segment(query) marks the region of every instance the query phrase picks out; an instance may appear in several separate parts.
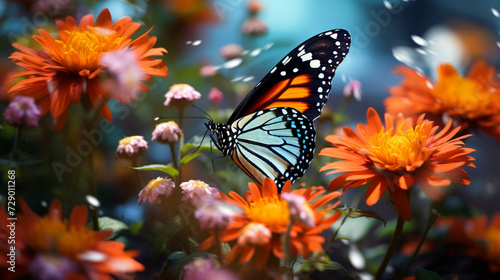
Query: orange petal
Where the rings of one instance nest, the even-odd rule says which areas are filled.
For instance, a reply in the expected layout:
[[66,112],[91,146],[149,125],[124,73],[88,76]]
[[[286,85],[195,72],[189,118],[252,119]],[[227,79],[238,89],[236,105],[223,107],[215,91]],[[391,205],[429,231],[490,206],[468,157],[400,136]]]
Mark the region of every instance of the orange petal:
[[397,189],[396,191],[392,193],[391,197],[394,204],[400,216],[406,220],[408,222],[411,218],[411,213],[409,203],[406,192],[400,189]]
[[85,227],[86,224],[88,219],[88,211],[86,206],[82,205],[77,205],[79,206],[75,206],[71,212],[69,220],[70,225],[78,229]]
[[388,185],[384,178],[380,178],[382,179],[377,179],[371,183],[371,184],[368,188],[366,194],[366,202],[368,206],[371,206],[378,202],[378,201],[388,188]]

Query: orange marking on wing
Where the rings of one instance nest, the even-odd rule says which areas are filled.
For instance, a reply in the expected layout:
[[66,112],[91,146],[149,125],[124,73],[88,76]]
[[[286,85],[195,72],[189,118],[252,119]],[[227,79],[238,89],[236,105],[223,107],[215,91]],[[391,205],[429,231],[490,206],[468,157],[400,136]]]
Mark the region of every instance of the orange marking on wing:
[[310,89],[306,87],[290,87],[277,99],[302,99],[306,98],[310,96]]
[[290,79],[286,79],[281,81],[277,83],[268,91],[266,93],[262,98],[247,110],[247,112],[254,112],[261,107],[267,103],[269,103],[276,99],[279,96],[289,83]]
[[298,85],[305,84],[309,83],[311,79],[310,80],[310,75],[306,74],[303,74],[296,77],[292,80],[291,85]]
[[307,102],[299,101],[278,101],[280,102],[275,102],[264,108],[265,109],[280,107],[288,107],[293,108],[303,113],[308,109],[309,109],[309,105]]

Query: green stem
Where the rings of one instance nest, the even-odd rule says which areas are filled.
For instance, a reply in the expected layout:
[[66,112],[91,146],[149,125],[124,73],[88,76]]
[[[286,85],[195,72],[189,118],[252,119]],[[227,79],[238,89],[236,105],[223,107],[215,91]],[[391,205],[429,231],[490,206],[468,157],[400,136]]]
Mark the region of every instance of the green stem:
[[400,216],[398,216],[398,218],[396,228],[393,236],[392,237],[390,244],[387,250],[382,262],[377,271],[375,277],[376,280],[380,280],[381,279],[390,260],[395,250],[402,233],[405,220]]
[[174,168],[178,170],[179,170],[178,159],[177,160],[177,155],[175,151],[175,143],[170,143],[168,144],[170,148],[171,154],[172,159]]
[[222,244],[220,238],[220,234],[218,230],[216,230],[214,234],[215,240],[215,252],[218,259],[220,265],[223,265],[222,246]]
[[439,216],[439,212],[444,203],[444,201],[434,202],[431,205],[430,215],[425,228],[424,232],[421,236],[418,244],[410,259],[403,270],[403,271],[397,279],[401,279],[407,273],[409,269],[419,252],[421,248],[421,247],[434,223]]
[[333,243],[340,230],[340,229],[343,225],[351,213],[352,212],[352,208],[349,208],[346,213],[341,222],[339,226],[335,232],[333,236],[330,240],[324,251],[327,252]]
[[[88,177],[89,175],[89,181],[90,195],[97,199],[97,186],[95,181],[94,172],[93,153],[91,153],[88,158],[89,162],[88,167],[89,165],[89,172]],[[90,207],[91,209],[91,213],[93,229],[95,231],[99,231],[98,216],[98,208],[95,204]]]
[[179,112],[179,127],[181,131],[181,134],[179,140],[179,149],[178,160],[179,164],[178,169],[179,174],[178,177],[179,185],[182,181],[182,166],[180,166],[181,158],[181,152],[183,148],[184,144],[183,122],[184,110],[184,109],[180,109]]
[[[143,187],[146,185],[143,185],[141,175],[140,176],[140,171],[135,169],[134,170],[136,177],[136,179],[139,185],[139,186]],[[132,158],[134,159],[131,159],[131,163],[132,167],[137,167],[138,165],[137,159],[136,158]]]
[[13,169],[17,165],[15,161],[19,158],[19,144],[21,140],[22,129],[23,128],[19,127],[17,128],[16,129],[16,133],[14,141],[14,145],[12,149],[10,154],[11,160],[11,166]]
[[285,263],[286,265],[289,264],[291,259],[292,259],[290,247],[290,235],[293,223],[294,223],[294,219],[290,219],[290,221],[287,227],[287,229],[283,236],[282,237],[284,253],[285,253]]

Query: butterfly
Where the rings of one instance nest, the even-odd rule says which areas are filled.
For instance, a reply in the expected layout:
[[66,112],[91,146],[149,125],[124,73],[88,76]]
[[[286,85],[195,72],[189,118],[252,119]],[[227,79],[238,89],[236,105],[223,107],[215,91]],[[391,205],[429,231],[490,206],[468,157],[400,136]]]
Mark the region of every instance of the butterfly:
[[238,106],[225,124],[208,121],[206,125],[213,143],[222,154],[231,158],[251,179],[260,185],[267,176],[275,181],[279,194],[286,180],[293,182],[301,177],[308,167],[314,156],[316,132],[313,121],[318,118],[327,100],[333,77],[338,66],[346,56],[349,50],[351,38],[347,31],[340,29],[336,29],[320,33],[310,38],[295,48],[278,63],[248,94]]

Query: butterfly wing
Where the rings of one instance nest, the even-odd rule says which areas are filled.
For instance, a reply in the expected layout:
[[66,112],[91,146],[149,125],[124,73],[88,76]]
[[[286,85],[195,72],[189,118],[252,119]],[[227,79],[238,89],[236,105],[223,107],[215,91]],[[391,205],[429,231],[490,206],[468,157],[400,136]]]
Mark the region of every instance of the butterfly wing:
[[262,183],[266,177],[274,178],[280,193],[284,183],[288,180],[294,181],[302,176],[313,158],[315,146],[315,130],[312,121],[295,108],[272,108],[256,112],[239,119],[232,123],[231,128],[234,136],[234,149],[231,156],[235,163],[256,182]]
[[305,41],[283,58],[249,93],[236,109],[227,122],[229,124],[251,113],[270,108],[285,107],[293,108],[301,112],[310,120],[315,120],[320,114],[327,100],[331,86],[331,82],[337,67],[343,60],[349,51],[351,35],[346,31],[339,28],[321,33]]

